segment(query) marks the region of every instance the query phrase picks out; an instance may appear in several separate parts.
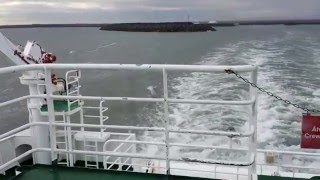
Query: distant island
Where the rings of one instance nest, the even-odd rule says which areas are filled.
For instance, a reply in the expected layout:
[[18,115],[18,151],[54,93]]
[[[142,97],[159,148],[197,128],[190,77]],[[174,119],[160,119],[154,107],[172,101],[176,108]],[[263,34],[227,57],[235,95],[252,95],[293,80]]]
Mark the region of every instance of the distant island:
[[160,23],[124,23],[112,24],[108,24],[101,26],[100,30],[111,31],[120,31],[139,32],[199,32],[216,31],[212,24],[208,23],[204,23],[180,22],[162,22]]
[[54,28],[77,27],[96,27],[102,30],[119,31],[130,31],[153,32],[192,32],[211,31],[215,31],[215,28],[223,27],[227,27],[259,25],[285,25],[289,26],[298,25],[320,25],[320,19],[290,19],[288,20],[253,20],[221,21],[210,21],[188,22],[159,22],[155,23],[151,22],[143,23],[88,23],[54,24],[20,24],[4,25],[0,25],[0,29],[15,28]]

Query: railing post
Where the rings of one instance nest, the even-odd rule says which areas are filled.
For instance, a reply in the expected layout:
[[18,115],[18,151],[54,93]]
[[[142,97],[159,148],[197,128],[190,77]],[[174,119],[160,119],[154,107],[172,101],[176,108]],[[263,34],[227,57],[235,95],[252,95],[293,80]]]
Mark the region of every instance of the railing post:
[[[83,106],[81,103],[80,116],[80,124],[83,125],[84,123],[84,117]],[[81,129],[81,132],[84,132],[84,127],[79,128]]]
[[163,89],[164,107],[164,112],[165,130],[165,136],[166,160],[166,174],[169,175],[170,173],[170,164],[169,143],[170,143],[169,140],[169,115],[168,98],[168,87],[167,72],[165,68],[163,68]]
[[[250,99],[253,98],[255,99],[254,103],[251,105],[250,106],[250,115],[249,128],[254,128],[254,134],[251,136],[250,141],[250,150],[250,154],[249,158],[251,158],[252,153],[254,156],[254,161],[250,168],[249,169],[249,177],[252,177],[249,179],[255,179],[257,178],[253,176],[257,176],[256,162],[257,156],[257,116],[258,96],[257,89],[251,86],[250,87]],[[252,71],[250,79],[252,83],[257,84],[258,69],[257,68]]]
[[[103,103],[104,101],[102,97],[99,103],[99,114],[100,118],[99,116],[100,124],[100,125],[104,125],[103,118],[104,118],[103,114],[104,116],[103,111]],[[100,134],[102,138],[102,136],[104,131],[102,127],[100,130]]]
[[[65,148],[69,150],[67,151],[71,151],[73,150],[72,141],[72,136],[71,129],[72,131],[71,127],[67,127],[66,130],[67,128],[67,146],[69,146]],[[73,154],[71,153],[69,153],[69,166],[72,167],[74,166],[74,161]],[[66,114],[66,119],[68,124],[72,123],[71,122],[69,113],[67,116]]]
[[52,87],[51,70],[46,69],[45,71],[45,75],[46,93],[47,97],[46,98],[47,103],[47,107],[49,123],[50,142],[51,152],[51,161],[54,161],[57,157],[56,158],[56,154],[54,151],[56,148],[56,133],[55,128],[53,125],[54,121],[55,123],[54,107],[53,98],[52,100],[51,96],[53,92]]

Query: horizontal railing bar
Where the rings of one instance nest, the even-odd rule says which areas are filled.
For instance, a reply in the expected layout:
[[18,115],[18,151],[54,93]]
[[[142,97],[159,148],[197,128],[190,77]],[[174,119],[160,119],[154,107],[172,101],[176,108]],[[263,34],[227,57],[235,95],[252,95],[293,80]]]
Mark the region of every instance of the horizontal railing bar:
[[12,135],[8,136],[4,138],[0,139],[0,143],[1,143],[15,137],[15,135]]
[[12,164],[17,162],[23,158],[24,158],[37,151],[37,149],[33,149],[29,150],[22,154],[17,157],[16,157],[13,159],[5,163],[0,166],[0,171],[1,171],[8,166],[10,166]]
[[[48,126],[50,125],[49,122],[34,122],[26,124],[14,129],[9,131],[5,133],[0,135],[0,141],[4,138],[8,137],[9,136],[14,135],[19,132],[24,130],[33,126]],[[63,124],[62,122],[61,124]]]
[[168,71],[187,71],[210,72],[218,72],[222,73],[225,72],[225,69],[231,69],[238,72],[249,72],[254,70],[257,68],[256,65],[252,65],[230,66],[222,66],[200,65],[171,65],[165,64],[167,65],[161,64],[30,64],[28,65],[24,65],[5,67],[0,69],[0,74],[17,72],[20,71],[42,70],[49,69],[81,69],[104,70],[156,70],[161,71],[164,69]]
[[[102,100],[117,101],[126,101],[147,102],[162,102],[166,101],[162,98],[147,98],[127,97],[107,97],[87,96],[64,96],[52,95],[51,98],[56,99],[61,99],[63,100],[67,99],[72,100],[80,100],[78,99],[87,100],[99,100],[104,99]],[[170,103],[181,103],[202,104],[210,104],[231,105],[245,105],[252,104],[255,100],[256,99],[252,99],[248,101],[226,101],[206,100],[202,100],[182,99],[168,99],[167,101]],[[26,99],[37,98],[45,98],[48,96],[44,95],[27,95],[4,102],[0,103],[0,107],[6,106]],[[87,108],[86,106],[86,109],[97,109],[93,107]],[[69,103],[72,104],[77,102],[79,101],[73,101]]]
[[[91,151],[73,150],[70,151],[61,149],[55,149],[54,152],[60,153],[64,153],[81,154],[92,155],[109,156],[123,157],[138,158],[149,159],[164,160],[165,158],[160,157],[156,156],[140,155],[136,153],[130,153],[112,152],[107,152]],[[49,149],[48,147],[46,151],[51,151],[50,147]]]
[[252,100],[233,101],[228,101],[210,100],[202,100],[184,99],[170,99],[170,97],[167,101],[170,103],[180,103],[197,104],[211,104],[228,105],[249,105],[254,103],[256,99],[254,98],[250,99]]
[[100,100],[117,101],[129,101],[146,102],[162,102],[165,100],[162,98],[145,98],[127,97],[107,97],[89,96],[68,96],[52,95],[51,98],[56,99],[68,99],[72,100],[76,99],[87,100]]
[[107,144],[114,142],[126,143],[131,144],[141,144],[156,145],[165,145],[165,143],[159,142],[143,141],[138,141],[126,140],[122,140],[110,139],[112,140],[107,140],[104,146],[107,146]]
[[[165,131],[165,128],[146,127],[126,126],[106,125],[83,124],[65,123],[52,123],[52,125],[57,126],[76,127],[98,128],[113,129],[132,130],[138,130],[157,131],[161,131],[161,132]],[[247,133],[230,132],[220,131],[214,131],[198,130],[178,129],[172,129],[168,130],[169,132],[178,133],[188,133],[193,134],[212,135],[230,136],[235,137],[247,137],[251,136],[254,132],[254,130],[252,127],[251,130]]]
[[59,126],[64,127],[62,126],[71,127],[79,127],[94,128],[98,129],[102,128],[109,129],[128,130],[135,130],[152,131],[159,131],[161,132],[166,130],[164,128],[154,127],[142,127],[130,126],[126,126],[108,125],[103,125],[87,124],[83,124],[65,123],[53,123],[51,124],[55,126]]
[[[75,100],[73,99],[79,100],[77,99],[86,100],[99,100],[118,101],[126,101],[145,102],[163,102],[166,100],[163,98],[153,98],[133,97],[108,97],[88,96],[68,96],[52,95],[51,98],[56,99],[66,99]],[[200,104],[211,104],[230,105],[247,105],[252,104],[254,103],[256,99],[254,98],[250,100],[238,101],[229,101],[209,100],[203,100],[183,99],[167,99],[167,102],[172,103],[181,103]]]
[[170,146],[186,147],[190,147],[190,148],[194,147],[198,148],[211,149],[217,150],[215,149],[222,150],[228,150],[243,151],[248,151],[248,149],[242,148],[230,148],[228,147],[214,146],[198,145],[194,144],[190,144],[174,143],[170,143]]
[[319,156],[320,158],[320,153],[316,153],[302,152],[288,151],[274,150],[258,149],[257,148],[257,152],[260,153],[274,153],[281,154],[296,155],[311,156]]
[[86,117],[97,118],[104,117],[102,118],[107,118],[108,119],[110,117],[106,116],[92,115],[83,115]]
[[255,65],[251,65],[231,66],[221,66],[199,65],[172,65],[166,64],[168,65],[158,64],[46,64],[47,69],[106,69],[113,70],[111,69],[117,70],[115,69],[136,70],[161,70],[165,69],[169,71],[171,70],[178,71],[192,71],[213,72],[225,72],[225,69],[231,69],[238,72],[248,72],[253,70],[257,67]]
[[[107,125],[84,124],[64,123],[52,123],[53,126],[68,127],[80,127],[93,128],[102,129],[100,128],[109,129],[130,130],[134,130],[153,131],[157,131],[164,132],[166,128],[152,127],[145,127],[127,126]],[[238,137],[248,137],[252,135],[255,129],[251,128],[251,130],[247,133],[230,132],[220,131],[214,131],[198,130],[178,129],[170,129],[169,132],[174,133],[188,133],[192,134],[213,135],[227,136]],[[42,125],[50,125],[49,123],[47,122],[34,122],[22,126],[16,129],[10,131],[2,135],[0,135],[0,139],[13,134],[14,133],[18,132],[27,128],[31,126]]]
[[169,169],[173,170],[171,169],[178,170],[182,170],[187,171],[185,170],[191,171],[202,172],[207,173],[218,174],[222,174],[235,175],[244,176],[248,176],[248,174],[244,174],[235,172],[233,173],[234,172],[229,172],[215,171],[203,170],[197,169],[181,168],[175,168],[174,166]]
[[[227,150],[244,151],[248,151],[248,149],[240,148],[232,148],[217,146],[198,145],[192,144],[173,143],[170,143],[169,146],[174,147],[172,146],[185,147],[192,147],[208,149],[212,149]],[[140,141],[124,140],[120,140],[112,139],[105,142],[104,146],[107,146],[107,144],[114,142],[126,143],[131,144],[140,144],[155,145],[159,145],[163,146],[166,144],[161,142],[142,141]]]
[[246,162],[230,161],[216,160],[208,159],[204,159],[188,158],[189,157],[183,158],[184,157],[177,159],[170,159],[174,161],[192,162],[197,163],[214,164],[222,165],[235,166],[251,166],[255,161],[255,155],[253,154],[251,154],[250,159],[251,160]]
[[14,103],[28,99],[35,98],[46,98],[46,95],[28,95],[24,96],[13,99],[3,102],[0,103],[0,107],[3,107]]
[[[136,153],[130,153],[112,152],[110,151],[106,152],[88,151],[76,150],[66,151],[68,150],[55,149],[54,152],[68,153],[77,154],[88,154],[93,155],[108,156],[123,157],[134,158],[151,159],[162,160],[166,160],[166,158],[164,158],[156,156],[141,155]],[[250,166],[253,162],[255,157],[253,154],[250,159],[250,162],[242,162],[232,161],[212,160],[201,160],[197,161],[190,159],[192,160],[187,160],[179,158],[170,158],[170,160],[175,161],[190,162],[203,163],[216,164],[223,165],[238,166],[236,165],[243,166]],[[51,151],[52,150],[48,148],[48,150],[50,150]]]
[[14,73],[17,72],[29,71],[38,70],[45,70],[45,66],[41,66],[37,65],[37,66],[32,65],[28,64],[30,65],[22,65],[12,66],[0,68],[0,74]]
[[100,118],[100,116],[94,115],[84,115],[84,117],[91,118]]
[[[310,170],[308,169],[316,170],[320,170],[320,168],[311,167],[299,166],[286,165],[274,164],[263,164],[257,163],[258,166],[268,166],[271,167],[269,166],[274,167],[288,168],[297,169],[306,169]],[[264,167],[260,167],[262,168]]]
[[84,106],[81,108],[86,109],[95,109],[100,110],[100,107],[88,106]]
[[0,135],[0,140],[7,137],[15,134],[21,131],[31,127],[32,126],[29,122],[29,124],[26,124],[14,129],[9,131],[5,133]]
[[14,163],[15,163],[29,155],[34,153],[37,152],[51,152],[51,149],[49,148],[35,148],[31,149],[18,156],[13,159],[8,161],[8,162],[5,163],[0,166],[0,171],[1,171],[8,166],[9,166]]

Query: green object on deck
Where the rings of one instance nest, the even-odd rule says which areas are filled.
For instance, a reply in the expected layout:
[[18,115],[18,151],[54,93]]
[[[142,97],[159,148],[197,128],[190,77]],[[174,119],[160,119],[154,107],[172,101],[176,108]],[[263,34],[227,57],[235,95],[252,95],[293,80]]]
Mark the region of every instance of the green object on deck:
[[[65,100],[54,100],[54,111],[57,112],[68,112],[68,102]],[[72,103],[70,107],[70,111],[71,111],[79,107],[80,106],[76,103]],[[42,113],[43,112],[47,112],[48,110],[47,105],[43,105],[41,108]]]

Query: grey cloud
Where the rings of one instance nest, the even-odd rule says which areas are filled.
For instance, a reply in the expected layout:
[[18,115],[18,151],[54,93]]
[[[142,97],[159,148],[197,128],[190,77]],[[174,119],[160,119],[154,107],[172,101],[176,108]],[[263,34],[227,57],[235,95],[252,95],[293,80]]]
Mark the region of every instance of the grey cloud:
[[37,23],[93,23],[124,22],[149,21],[183,21],[187,20],[187,16],[191,16],[191,20],[228,20],[259,19],[285,19],[320,18],[320,0],[107,0],[50,0],[46,1],[32,0],[0,0],[0,24],[14,24]]

